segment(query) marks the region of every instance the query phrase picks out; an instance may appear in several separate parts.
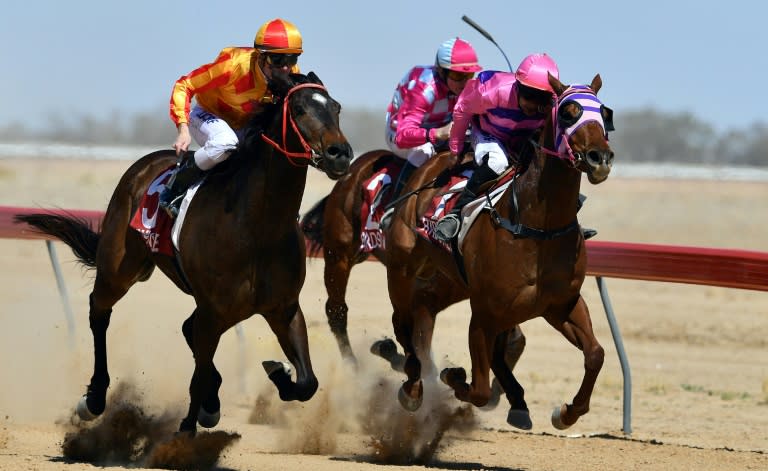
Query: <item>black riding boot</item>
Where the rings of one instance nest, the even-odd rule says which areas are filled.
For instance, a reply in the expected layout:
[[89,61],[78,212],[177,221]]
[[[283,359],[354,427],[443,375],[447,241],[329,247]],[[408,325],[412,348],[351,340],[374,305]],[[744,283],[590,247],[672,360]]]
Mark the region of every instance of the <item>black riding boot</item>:
[[[410,175],[418,168],[406,160],[400,172],[397,180],[394,185],[390,202],[394,202],[400,195]],[[392,206],[385,211],[380,222],[380,226],[383,230],[390,226],[392,216],[396,207]]]
[[477,168],[469,179],[456,204],[449,213],[439,220],[435,228],[435,237],[441,241],[448,242],[459,233],[461,221],[461,209],[474,199],[475,199],[480,187],[485,183],[498,177],[498,174],[488,167],[487,163],[484,163]]
[[170,179],[160,196],[159,206],[172,218],[176,218],[178,214],[181,201],[183,195],[189,187],[200,179],[206,172],[198,168],[194,159],[194,152],[186,151],[179,159],[177,163],[177,169]]

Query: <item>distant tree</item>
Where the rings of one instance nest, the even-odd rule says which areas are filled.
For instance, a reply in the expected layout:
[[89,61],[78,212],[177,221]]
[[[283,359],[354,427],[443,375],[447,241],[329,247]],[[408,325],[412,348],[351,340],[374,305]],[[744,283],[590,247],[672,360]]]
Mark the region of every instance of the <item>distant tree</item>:
[[695,163],[712,163],[715,159],[713,147],[718,138],[712,126],[699,120],[689,113],[663,113],[650,108],[633,111],[616,112],[615,121],[617,131],[611,135],[613,149],[621,154],[621,160],[636,162],[672,162]]
[[[768,166],[768,126],[764,123],[756,123],[745,129],[734,129],[718,134],[713,127],[689,113],[669,113],[650,108],[630,110],[616,110],[615,117],[616,131],[609,136],[619,162],[667,162],[700,164]],[[54,113],[49,116],[43,128],[34,131],[17,120],[0,128],[0,142],[18,142],[43,141],[79,144],[156,146],[169,149],[175,135],[175,129],[165,107],[128,116],[115,109],[107,118],[101,119],[88,115],[73,116]],[[361,108],[344,108],[340,117],[342,129],[357,155],[375,149],[386,148],[384,133],[384,111]]]

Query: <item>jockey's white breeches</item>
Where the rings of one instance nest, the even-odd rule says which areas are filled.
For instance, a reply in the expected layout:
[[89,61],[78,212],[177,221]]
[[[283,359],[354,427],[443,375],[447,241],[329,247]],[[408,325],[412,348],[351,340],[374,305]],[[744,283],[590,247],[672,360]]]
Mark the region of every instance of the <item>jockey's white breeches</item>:
[[192,136],[200,147],[194,154],[195,163],[202,170],[209,170],[219,163],[225,161],[236,147],[239,141],[237,133],[222,119],[195,105],[191,111],[188,125]]
[[473,128],[470,139],[470,142],[474,150],[474,154],[475,160],[478,165],[482,164],[485,157],[487,156],[488,163],[488,167],[498,175],[504,172],[508,168],[509,163],[504,144],[496,137]]

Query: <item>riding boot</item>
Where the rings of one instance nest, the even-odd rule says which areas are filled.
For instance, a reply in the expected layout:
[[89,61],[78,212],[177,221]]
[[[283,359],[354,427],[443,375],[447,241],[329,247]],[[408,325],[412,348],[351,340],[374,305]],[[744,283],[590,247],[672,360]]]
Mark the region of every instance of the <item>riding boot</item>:
[[[597,230],[590,228],[581,227],[582,235],[585,240],[589,239],[597,235]],[[577,212],[582,208],[584,203],[587,198],[586,196],[580,193],[578,198],[577,205]]]
[[448,242],[459,233],[461,222],[461,211],[468,203],[475,199],[480,187],[485,183],[499,177],[488,165],[484,163],[477,168],[467,182],[465,187],[459,197],[456,204],[450,212],[437,222],[434,233],[436,238],[444,242]]
[[[406,161],[401,170],[394,186],[390,202],[394,202],[399,196],[413,171],[419,168],[407,161]],[[392,206],[385,211],[380,222],[380,228],[384,229],[388,228],[391,222],[391,218],[396,207]]]
[[176,171],[169,180],[160,196],[159,206],[173,219],[177,217],[181,201],[183,195],[189,187],[200,179],[206,173],[196,165],[194,158],[194,152],[187,151],[178,159]]

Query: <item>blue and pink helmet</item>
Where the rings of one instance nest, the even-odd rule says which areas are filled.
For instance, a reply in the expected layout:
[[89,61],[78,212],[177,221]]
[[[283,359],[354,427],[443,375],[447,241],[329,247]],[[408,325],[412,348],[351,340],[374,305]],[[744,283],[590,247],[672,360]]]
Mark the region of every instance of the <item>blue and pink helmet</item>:
[[460,72],[477,72],[483,69],[478,63],[477,55],[473,48],[468,42],[456,37],[443,42],[440,46],[437,52],[435,61],[436,65],[444,69]]

